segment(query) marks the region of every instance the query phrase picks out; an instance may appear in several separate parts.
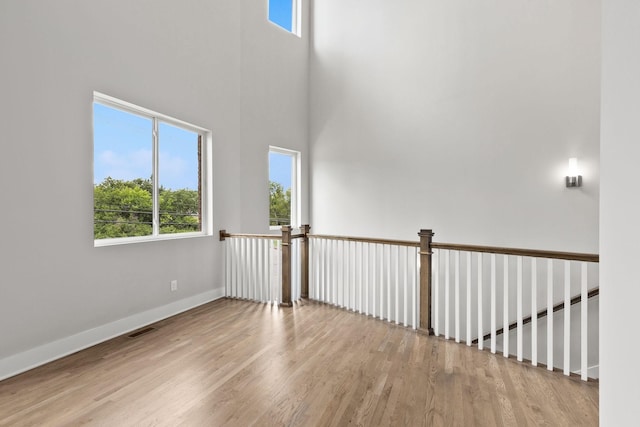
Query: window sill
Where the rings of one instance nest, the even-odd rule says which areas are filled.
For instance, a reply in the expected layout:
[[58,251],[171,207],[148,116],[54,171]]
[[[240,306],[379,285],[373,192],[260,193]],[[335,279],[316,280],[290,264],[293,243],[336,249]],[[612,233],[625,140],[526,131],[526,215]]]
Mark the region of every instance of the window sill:
[[140,243],[160,241],[194,238],[203,237],[210,237],[212,234],[201,232],[196,232],[192,233],[184,233],[153,236],[144,236],[128,237],[116,238],[100,239],[94,240],[94,247],[99,247],[121,245]]

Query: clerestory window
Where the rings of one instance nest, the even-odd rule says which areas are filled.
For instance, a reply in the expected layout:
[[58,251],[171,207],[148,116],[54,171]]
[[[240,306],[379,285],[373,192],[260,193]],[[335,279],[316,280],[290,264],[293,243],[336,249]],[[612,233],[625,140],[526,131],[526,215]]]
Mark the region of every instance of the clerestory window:
[[301,33],[301,0],[268,0],[268,17],[269,21],[294,34],[300,37]]
[[208,207],[210,134],[207,130],[161,114],[96,92],[93,105],[94,161],[94,245],[97,246],[181,237],[192,237],[210,234],[209,225],[210,208]]

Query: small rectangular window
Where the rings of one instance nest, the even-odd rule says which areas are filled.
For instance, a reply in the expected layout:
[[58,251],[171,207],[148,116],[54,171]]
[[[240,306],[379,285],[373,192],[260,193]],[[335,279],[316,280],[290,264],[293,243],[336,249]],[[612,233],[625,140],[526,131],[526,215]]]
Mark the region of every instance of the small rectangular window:
[[98,93],[94,93],[93,116],[94,142],[94,241],[96,246],[178,237],[202,236],[207,229],[207,160],[209,132],[204,129]]
[[270,147],[269,156],[269,200],[270,204],[269,219],[269,224],[271,228],[278,228],[284,225],[299,226],[300,212],[300,200],[299,187],[300,179],[300,153],[296,151],[275,147]]
[[300,22],[301,18],[300,13],[301,10],[300,5],[300,0],[268,0],[268,17],[269,21],[294,34],[300,37],[301,33]]

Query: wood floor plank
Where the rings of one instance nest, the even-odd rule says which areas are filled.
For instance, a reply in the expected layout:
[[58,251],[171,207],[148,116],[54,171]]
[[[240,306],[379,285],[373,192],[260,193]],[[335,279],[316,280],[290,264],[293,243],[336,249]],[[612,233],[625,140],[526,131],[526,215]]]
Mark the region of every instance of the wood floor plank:
[[222,299],[154,324],[152,331],[135,338],[119,337],[4,381],[0,382],[0,426],[213,426],[284,425],[295,426],[343,426],[347,425],[388,426],[598,425],[598,383],[586,383],[467,346],[418,334],[404,327],[315,302],[298,302],[291,309],[243,301]]

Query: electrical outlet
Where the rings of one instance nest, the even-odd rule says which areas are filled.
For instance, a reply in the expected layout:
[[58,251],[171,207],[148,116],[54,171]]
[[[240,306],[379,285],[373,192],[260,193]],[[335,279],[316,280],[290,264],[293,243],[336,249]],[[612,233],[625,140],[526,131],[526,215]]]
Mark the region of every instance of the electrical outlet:
[[170,284],[170,289],[172,292],[177,291],[178,287],[178,281],[176,280],[172,280]]

